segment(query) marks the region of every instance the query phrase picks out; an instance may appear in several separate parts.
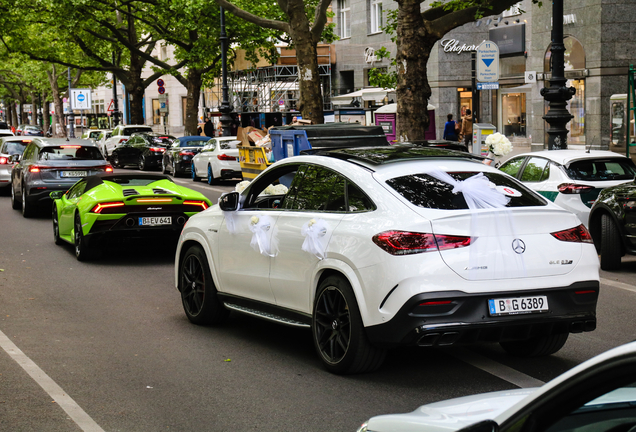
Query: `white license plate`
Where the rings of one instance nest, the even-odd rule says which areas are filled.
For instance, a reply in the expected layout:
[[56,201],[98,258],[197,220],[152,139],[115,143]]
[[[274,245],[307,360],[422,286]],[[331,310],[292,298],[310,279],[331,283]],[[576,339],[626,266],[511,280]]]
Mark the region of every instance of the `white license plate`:
[[547,296],[530,296],[532,297],[504,298],[489,299],[488,302],[490,316],[514,315],[518,314],[539,313],[549,311]]
[[139,217],[139,225],[146,226],[150,226],[171,225],[172,223],[172,218],[170,217]]
[[86,177],[87,175],[87,171],[62,171],[61,173],[61,177]]

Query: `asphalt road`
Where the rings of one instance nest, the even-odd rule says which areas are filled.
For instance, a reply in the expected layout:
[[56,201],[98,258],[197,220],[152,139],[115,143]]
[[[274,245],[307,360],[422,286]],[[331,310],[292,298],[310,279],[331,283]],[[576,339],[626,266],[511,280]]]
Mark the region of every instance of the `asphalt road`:
[[[355,376],[334,376],[324,371],[313,349],[309,331],[290,328],[235,314],[221,327],[201,327],[190,324],[183,313],[179,295],[173,284],[174,249],[144,246],[115,250],[95,262],[81,263],[75,260],[72,247],[54,245],[51,220],[45,215],[27,220],[11,208],[7,194],[0,198],[0,431],[353,431],[370,416],[385,413],[408,412],[425,403],[474,393],[540,385],[575,365],[610,348],[636,339],[633,310],[636,303],[636,260],[627,258],[620,272],[602,273],[602,288],[598,310],[598,329],[591,333],[572,335],[561,352],[546,358],[527,360],[510,357],[496,345],[446,349],[402,349],[391,352],[383,368],[375,373]],[[215,201],[222,191],[233,189],[233,183],[213,187],[177,178],[180,183],[198,188]]]

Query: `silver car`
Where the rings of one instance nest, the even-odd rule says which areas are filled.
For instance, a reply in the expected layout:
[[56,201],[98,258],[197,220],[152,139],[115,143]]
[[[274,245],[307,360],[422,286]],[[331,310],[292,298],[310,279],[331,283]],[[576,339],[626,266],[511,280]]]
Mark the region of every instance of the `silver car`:
[[6,136],[0,138],[0,189],[11,185],[11,174],[13,167],[17,162],[17,158],[13,155],[22,155],[27,145],[31,142],[30,138],[18,136]]

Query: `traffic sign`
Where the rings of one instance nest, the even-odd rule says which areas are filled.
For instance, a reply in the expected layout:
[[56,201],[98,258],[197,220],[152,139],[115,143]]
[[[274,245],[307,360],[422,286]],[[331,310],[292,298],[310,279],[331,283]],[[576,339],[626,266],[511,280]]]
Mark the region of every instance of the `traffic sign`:
[[476,83],[477,90],[494,90],[499,89],[499,82],[489,82],[483,83],[480,82]]
[[476,71],[476,79],[480,82],[497,82],[499,79],[499,48],[493,41],[483,41],[478,47],[476,53],[476,64],[477,62]]
[[158,93],[161,95],[165,93],[165,87],[160,86],[159,88],[158,86]]
[[92,108],[91,93],[91,89],[70,89],[71,97],[70,99],[71,103],[71,110],[87,110]]
[[164,85],[164,81],[162,79],[158,79],[157,81],[157,85],[160,87],[163,87]]
[[107,111],[110,112],[114,111],[114,101],[115,100],[111,99],[110,104],[108,106]]

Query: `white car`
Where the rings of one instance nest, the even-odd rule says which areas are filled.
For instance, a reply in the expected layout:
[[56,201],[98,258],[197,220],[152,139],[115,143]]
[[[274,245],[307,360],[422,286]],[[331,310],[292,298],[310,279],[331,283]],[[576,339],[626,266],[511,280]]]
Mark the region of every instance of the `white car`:
[[561,432],[634,431],[636,427],[636,341],[610,350],[583,363],[537,389],[516,389],[469,396],[424,405],[410,413],[375,416],[363,424],[357,432],[442,432],[458,431],[485,432],[542,431]]
[[580,221],[587,227],[591,208],[602,189],[608,187],[632,181],[636,174],[636,167],[631,159],[617,153],[608,151],[548,150],[518,155],[506,161],[499,169],[518,179],[527,186],[549,199],[559,206],[576,214]]
[[[111,132],[111,130],[109,129],[89,129],[82,135],[82,139],[87,139],[91,140],[97,144],[99,144],[100,137],[104,136],[106,132]],[[102,149],[101,146],[100,149]]]
[[203,178],[207,180],[208,184],[212,184],[221,179],[242,178],[241,168],[239,162],[239,152],[236,145],[240,143],[235,136],[211,138],[201,150],[201,151],[192,158],[192,180],[197,181]]
[[12,135],[10,136],[4,136],[0,137],[0,188],[8,186],[11,186],[11,172],[17,161],[16,157],[22,154],[27,145],[32,141],[30,137],[16,137]]
[[333,150],[283,159],[269,166],[240,193],[228,193],[214,206],[189,219],[180,236],[175,261],[175,280],[188,320],[198,324],[222,322],[230,310],[312,330],[314,345],[325,367],[333,373],[355,373],[374,370],[382,364],[386,349],[403,345],[436,346],[497,340],[507,352],[522,356],[548,355],[561,349],[571,332],[592,331],[596,326],[596,305],[599,289],[599,262],[591,237],[575,215],[565,211],[502,172],[481,163],[481,159],[465,153],[407,145],[392,146]]
[[151,127],[144,125],[120,125],[114,128],[109,138],[105,139],[102,148],[102,152],[107,159],[112,153],[114,149],[120,146],[128,141],[132,134],[141,132],[146,133],[153,133],[153,129]]

